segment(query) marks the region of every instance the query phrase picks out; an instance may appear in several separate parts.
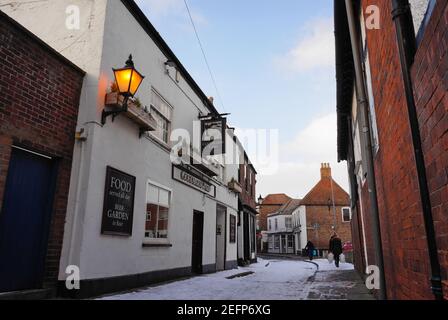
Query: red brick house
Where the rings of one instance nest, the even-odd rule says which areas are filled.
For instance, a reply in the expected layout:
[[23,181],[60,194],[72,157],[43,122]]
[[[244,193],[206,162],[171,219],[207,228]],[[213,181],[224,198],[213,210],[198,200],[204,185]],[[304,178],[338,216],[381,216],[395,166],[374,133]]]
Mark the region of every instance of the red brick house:
[[[353,6],[346,7],[345,2],[337,0],[335,4],[335,20],[337,71],[338,151],[340,161],[347,160],[350,179],[353,217],[352,225],[355,251],[355,266],[364,275],[367,266],[377,265],[383,278],[381,288],[376,291],[378,297],[390,299],[437,299],[448,298],[448,69],[448,1],[375,1],[371,0],[353,1]],[[367,25],[366,19],[372,14],[372,6],[378,16],[378,28]]]
[[64,229],[66,211],[79,102],[84,72],[60,55],[31,33],[0,11],[0,103],[0,262],[0,293],[32,289],[52,288],[57,281]]
[[[334,232],[337,232],[343,243],[352,241],[351,228],[350,198],[348,194],[332,177],[331,169],[329,164],[322,164],[321,171],[321,179],[308,193],[300,202],[300,206],[305,207],[307,240],[312,241],[316,249],[321,250],[328,250],[329,241]],[[302,243],[302,248],[307,244]]]

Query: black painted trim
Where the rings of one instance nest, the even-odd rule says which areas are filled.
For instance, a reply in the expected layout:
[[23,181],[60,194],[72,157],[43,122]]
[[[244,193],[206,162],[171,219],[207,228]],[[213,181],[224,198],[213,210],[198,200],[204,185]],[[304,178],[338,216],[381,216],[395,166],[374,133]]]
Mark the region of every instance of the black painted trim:
[[84,280],[81,280],[80,285],[80,290],[67,290],[65,286],[65,281],[58,281],[58,295],[65,298],[81,299],[99,296],[112,293],[134,289],[144,287],[149,285],[184,277],[192,276],[191,267],[185,267],[175,269],[154,271],[140,274],[128,275],[115,277]]

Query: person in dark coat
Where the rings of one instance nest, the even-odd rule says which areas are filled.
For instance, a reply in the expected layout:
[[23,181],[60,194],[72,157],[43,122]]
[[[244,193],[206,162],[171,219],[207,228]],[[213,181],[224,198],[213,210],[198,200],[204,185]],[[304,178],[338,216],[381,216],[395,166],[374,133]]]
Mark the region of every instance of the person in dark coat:
[[336,233],[334,233],[330,240],[329,246],[329,250],[334,256],[335,264],[338,269],[339,267],[340,259],[340,255],[343,253],[342,242],[341,240]]
[[313,260],[314,252],[315,248],[314,244],[310,241],[308,241],[307,246],[306,244],[305,250],[307,250],[308,256],[310,260]]

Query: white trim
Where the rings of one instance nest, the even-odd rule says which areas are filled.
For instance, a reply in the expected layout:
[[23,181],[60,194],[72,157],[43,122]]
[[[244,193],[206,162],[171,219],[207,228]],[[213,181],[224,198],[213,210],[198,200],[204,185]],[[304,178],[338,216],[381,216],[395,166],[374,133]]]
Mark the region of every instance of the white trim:
[[[352,215],[351,208],[349,207],[343,207],[341,208],[342,222],[345,223],[350,223],[352,220]],[[348,209],[349,211],[349,219],[348,221],[344,220],[344,209]]]
[[29,153],[48,159],[53,160],[53,158],[52,157],[41,154],[27,149],[14,145],[12,145],[12,148],[27,152],[28,153]]

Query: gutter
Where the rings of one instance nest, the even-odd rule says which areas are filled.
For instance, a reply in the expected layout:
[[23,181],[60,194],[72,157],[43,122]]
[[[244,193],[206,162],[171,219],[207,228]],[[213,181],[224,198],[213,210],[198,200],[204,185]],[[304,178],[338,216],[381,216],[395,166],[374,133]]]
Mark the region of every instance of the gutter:
[[443,300],[443,290],[441,276],[441,269],[439,260],[435,233],[434,222],[426,172],[426,167],[423,152],[419,125],[415,102],[410,66],[413,64],[416,51],[416,40],[409,0],[393,0],[392,3],[393,8],[392,15],[395,24],[401,67],[406,99],[414,153],[419,185],[420,196],[423,212],[423,216],[425,227],[428,250],[430,260],[431,276],[431,289],[436,300]]
[[372,218],[372,233],[375,251],[375,260],[380,271],[380,288],[378,292],[380,300],[386,300],[386,295],[385,282],[384,265],[382,245],[379,213],[374,166],[374,160],[371,135],[369,114],[365,80],[363,74],[363,69],[360,49],[358,39],[359,41],[358,30],[352,0],[345,0],[346,9],[350,34],[355,71],[355,76],[358,98],[358,104],[360,108],[360,116],[362,131],[361,139],[364,141],[363,146],[367,170],[367,178],[370,203],[370,211]]

